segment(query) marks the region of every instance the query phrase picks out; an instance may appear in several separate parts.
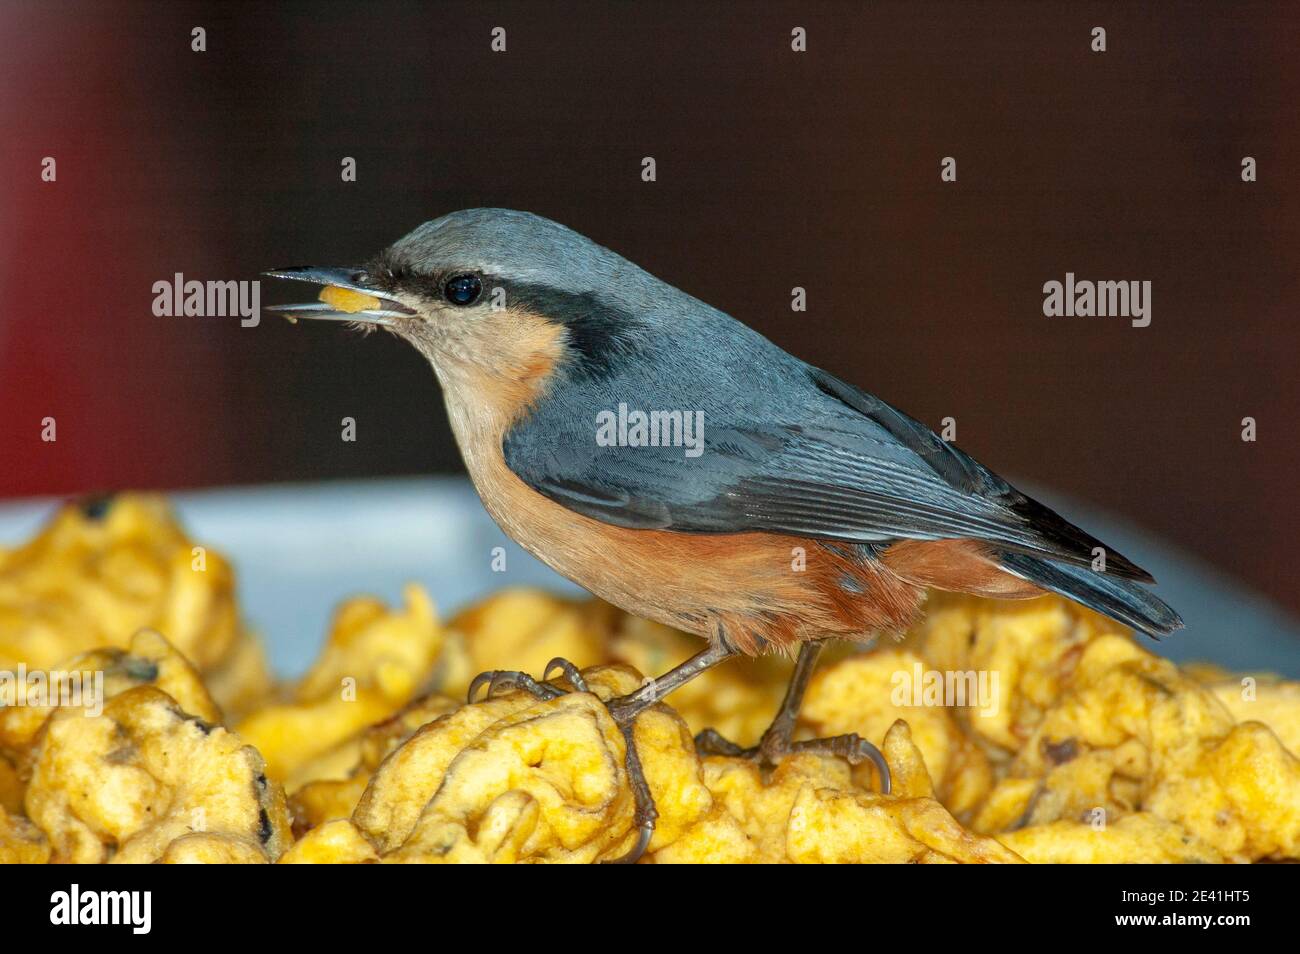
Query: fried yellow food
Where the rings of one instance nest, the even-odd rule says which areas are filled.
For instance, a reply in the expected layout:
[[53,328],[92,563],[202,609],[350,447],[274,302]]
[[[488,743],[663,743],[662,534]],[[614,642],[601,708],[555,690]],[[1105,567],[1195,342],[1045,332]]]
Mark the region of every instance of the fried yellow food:
[[1118,634],[1131,638],[1121,626],[1075,603],[1055,596],[1021,601],[1001,601],[937,592],[928,600],[924,617],[902,642],[925,660],[927,670],[943,673],[986,673],[991,696],[978,707],[951,706],[951,711],[970,737],[1002,753],[1016,752],[1035,728],[1044,710],[1055,702],[1084,645],[1099,636]]
[[[157,632],[148,629],[137,632],[126,649],[101,649],[78,655],[63,665],[49,671],[51,679],[65,683],[70,673],[85,692],[103,692],[98,700],[87,700],[77,711],[100,707],[104,700],[138,686],[152,686],[164,692],[186,712],[213,724],[222,722],[221,712],[209,694],[197,672],[185,658]],[[32,746],[54,712],[57,700],[49,699],[43,704],[28,704],[0,708],[0,753],[7,755],[12,764],[23,766],[30,762]]]
[[388,718],[408,703],[431,677],[443,644],[443,630],[429,596],[421,587],[406,587],[403,608],[391,610],[375,598],[351,599],[338,610],[321,658],[290,692],[288,700],[263,707],[240,721],[236,730],[265,756],[271,777],[285,782],[291,792],[313,780],[345,777],[357,761],[361,736],[366,727]]
[[279,857],[291,840],[288,810],[281,788],[266,778],[262,756],[224,728],[186,710],[153,682],[124,672],[114,681],[105,680],[107,698],[89,706],[62,706],[51,711],[30,743],[30,776],[22,802],[25,816],[48,840],[52,862],[246,861],[255,858],[268,862]]
[[[1020,832],[1009,844],[1046,846],[1047,855],[1040,858],[1028,851],[1029,860],[1052,860],[1059,852],[1088,854],[1099,841],[1094,831],[1135,814],[1150,813],[1155,821],[1177,825],[1199,857],[1209,857],[1202,845],[1233,861],[1291,858],[1300,856],[1300,763],[1267,726],[1258,722],[1237,722],[1227,708],[1201,685],[1181,674],[1172,663],[1151,655],[1126,637],[1110,635],[1096,638],[1082,649],[1062,684],[1060,697],[1038,715],[1037,724],[974,820],[975,829],[992,833]],[[1164,840],[1148,839],[1151,860],[1159,860]],[[1032,828],[1053,826],[1043,842],[1036,842]],[[1063,845],[1070,837],[1083,844]]]
[[297,787],[289,800],[296,834],[334,820],[350,818],[370,779],[386,757],[422,726],[459,707],[459,703],[445,696],[431,695],[414,701],[389,718],[366,729],[352,744],[336,748],[337,753],[347,751],[349,764],[345,770],[341,768],[335,777],[320,776]]
[[1001,834],[997,837],[1006,846],[1033,863],[1073,864],[1178,863],[1222,863],[1226,859],[1211,846],[1190,835],[1182,826],[1149,813],[1140,812],[1118,818],[1113,824],[1102,826],[1085,821],[1061,820]]
[[[386,860],[431,862],[544,860],[590,862],[628,847],[633,803],[621,769],[624,750],[622,735],[598,698],[586,693],[569,694],[542,704],[527,693],[516,692],[482,703],[468,705],[421,728],[379,767],[353,815],[353,821]],[[640,677],[628,671],[594,671],[595,686],[633,688]]]
[[326,286],[319,295],[319,300],[329,304],[338,310],[347,313],[357,313],[365,310],[378,308],[381,304],[380,300],[370,295],[335,286]]
[[[237,709],[263,697],[271,685],[258,641],[239,622],[232,570],[220,555],[189,540],[161,496],[124,494],[65,506],[26,544],[0,552],[0,670],[11,670],[20,664],[32,669],[49,668],[81,652],[107,647],[123,648],[142,627],[157,630],[204,674],[221,704]],[[227,689],[218,674],[235,666],[237,681]]]
[[326,822],[314,828],[292,846],[279,860],[279,864],[356,864],[377,862],[379,858],[374,848],[348,819],[338,819]]
[[856,733],[870,740],[880,740],[896,721],[904,719],[937,790],[939,799],[959,818],[970,811],[986,795],[993,782],[993,771],[988,757],[978,744],[965,734],[951,707],[912,705],[909,692],[901,699],[897,691],[898,674],[911,678],[916,670],[928,665],[918,654],[893,646],[884,646],[873,652],[853,654],[822,666],[810,682],[801,715],[804,736],[814,738]]
[[44,864],[50,860],[51,852],[48,840],[38,828],[25,818],[10,813],[0,806],[0,864]]
[[995,840],[967,832],[934,797],[930,779],[905,722],[897,721],[886,733],[881,745],[896,781],[894,792],[886,797],[857,786],[846,764],[823,756],[799,755],[785,759],[765,781],[756,764],[745,760],[710,757],[703,762],[702,778],[720,810],[653,855],[653,861],[677,863],[1018,863],[1022,859]]
[[1283,681],[1267,676],[1239,676],[1215,681],[1207,687],[1238,722],[1257,721],[1266,724],[1290,752],[1300,755],[1300,683]]
[[[639,686],[641,675],[625,666],[591,668],[583,674],[595,694],[573,693],[542,702],[524,691],[461,707],[422,727],[379,766],[349,822],[330,821],[328,834],[305,836],[316,860],[337,850],[343,860],[370,860],[368,853],[357,855],[358,835],[385,862],[514,862],[587,863],[623,854],[635,839],[632,799],[624,770],[625,741],[600,701]],[[896,723],[885,736],[885,751],[900,783],[892,795],[882,796],[856,784],[847,765],[831,758],[806,754],[785,760],[766,781],[754,762],[723,757],[697,758],[687,725],[667,707],[655,707],[636,720],[635,738],[659,815],[647,860],[664,862],[919,861],[1016,862],[1019,858],[994,840],[969,833],[934,799],[929,777],[904,722]]]
[[289,840],[288,814],[281,794],[266,781],[258,754],[219,727],[208,727],[183,714],[164,694],[143,687],[113,699],[98,719],[56,713],[28,788],[24,807],[29,818],[51,840],[53,861],[141,863],[163,860],[174,840],[213,829],[265,860],[276,858]]
[[12,756],[0,750],[0,810],[16,813],[21,810],[24,783]]
[[507,590],[456,615],[449,623],[449,646],[439,688],[448,695],[461,697],[476,674],[493,669],[512,669],[538,673],[552,658],[565,657],[581,668],[604,661],[605,640],[617,612],[604,603],[561,599],[537,589],[517,588]]
[[[441,624],[427,593],[412,585],[396,609],[364,596],[339,608],[318,660],[300,681],[274,687],[256,639],[240,623],[229,569],[219,555],[194,547],[157,498],[123,496],[106,505],[64,508],[31,543],[0,553],[0,862],[325,863],[588,863],[621,856],[636,840],[623,737],[603,704],[699,651],[699,640],[592,600],[563,599],[533,590],[506,590]],[[809,684],[795,738],[856,734],[880,746],[891,768],[893,790],[881,795],[872,766],[804,752],[767,767],[743,758],[697,755],[692,736],[710,726],[744,746],[756,743],[784,694],[791,666],[785,657],[733,661],[708,672],[639,716],[632,731],[659,815],[645,863],[801,863],[1236,862],[1300,859],[1300,684],[1266,674],[1234,674],[1206,664],[1179,668],[1103,617],[1054,596],[1008,603],[935,593],[913,631],[868,649],[832,648]],[[524,690],[464,702],[470,679],[483,670],[520,669],[538,676],[557,655],[577,663],[592,690],[540,701]],[[6,705],[4,675],[21,663],[54,683],[79,679],[94,690],[89,699],[35,698]]]

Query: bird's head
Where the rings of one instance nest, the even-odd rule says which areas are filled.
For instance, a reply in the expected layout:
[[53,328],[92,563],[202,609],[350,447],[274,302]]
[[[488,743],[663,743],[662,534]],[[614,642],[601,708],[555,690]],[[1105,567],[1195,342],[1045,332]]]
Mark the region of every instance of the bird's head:
[[320,302],[267,309],[291,318],[344,320],[365,327],[379,326],[409,341],[430,361],[445,387],[508,387],[522,394],[556,374],[600,375],[637,347],[639,337],[646,333],[646,302],[669,288],[618,255],[559,224],[529,213],[497,209],[463,210],[423,224],[361,266],[341,268],[302,266],[270,270],[266,275],[329,285]]

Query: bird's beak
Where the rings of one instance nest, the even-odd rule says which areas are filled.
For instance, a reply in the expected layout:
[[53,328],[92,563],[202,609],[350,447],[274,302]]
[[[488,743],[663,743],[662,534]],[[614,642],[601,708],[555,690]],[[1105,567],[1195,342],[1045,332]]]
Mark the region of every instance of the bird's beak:
[[[354,293],[353,295],[333,295],[335,302],[323,300],[309,303],[265,307],[266,312],[280,315],[291,320],[304,319],[345,321],[379,325],[393,325],[397,318],[414,315],[415,312],[368,284],[363,269],[342,267],[291,266],[262,272],[266,276],[314,283]],[[349,309],[348,303],[359,305],[354,309]]]

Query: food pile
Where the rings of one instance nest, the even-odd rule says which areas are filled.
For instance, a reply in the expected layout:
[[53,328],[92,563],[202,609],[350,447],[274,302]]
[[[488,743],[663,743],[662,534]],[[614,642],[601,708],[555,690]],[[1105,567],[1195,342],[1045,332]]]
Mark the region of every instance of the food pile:
[[[125,495],[66,507],[31,541],[0,553],[0,862],[592,862],[621,855],[635,842],[623,736],[601,703],[698,652],[700,641],[594,601],[569,601],[533,591],[507,590],[445,622],[420,587],[409,586],[399,607],[361,596],[340,606],[318,661],[300,681],[277,684],[238,611],[231,569],[219,555],[188,539],[160,498]],[[880,745],[890,765],[894,790],[881,796],[871,766],[803,753],[767,769],[741,758],[696,756],[692,735],[709,726],[744,746],[757,741],[781,699],[791,665],[785,659],[732,660],[696,679],[636,720],[636,743],[660,815],[646,862],[1007,862],[1248,861],[1300,859],[1300,685],[1265,675],[1242,677],[1201,665],[1180,670],[1108,620],[1059,598],[998,602],[935,593],[915,630],[866,652],[845,647],[829,652],[809,687],[797,738],[856,733]],[[541,701],[520,690],[465,705],[468,683],[484,669],[519,669],[537,675],[557,655],[577,663],[593,691]],[[74,674],[87,693],[59,696]]]

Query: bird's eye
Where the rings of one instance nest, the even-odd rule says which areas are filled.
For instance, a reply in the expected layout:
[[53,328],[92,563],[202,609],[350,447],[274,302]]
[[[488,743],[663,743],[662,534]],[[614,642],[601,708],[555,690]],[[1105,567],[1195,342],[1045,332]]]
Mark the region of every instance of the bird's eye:
[[450,303],[460,306],[466,306],[471,304],[480,296],[482,289],[482,282],[476,275],[465,274],[452,277],[444,284],[444,296]]

